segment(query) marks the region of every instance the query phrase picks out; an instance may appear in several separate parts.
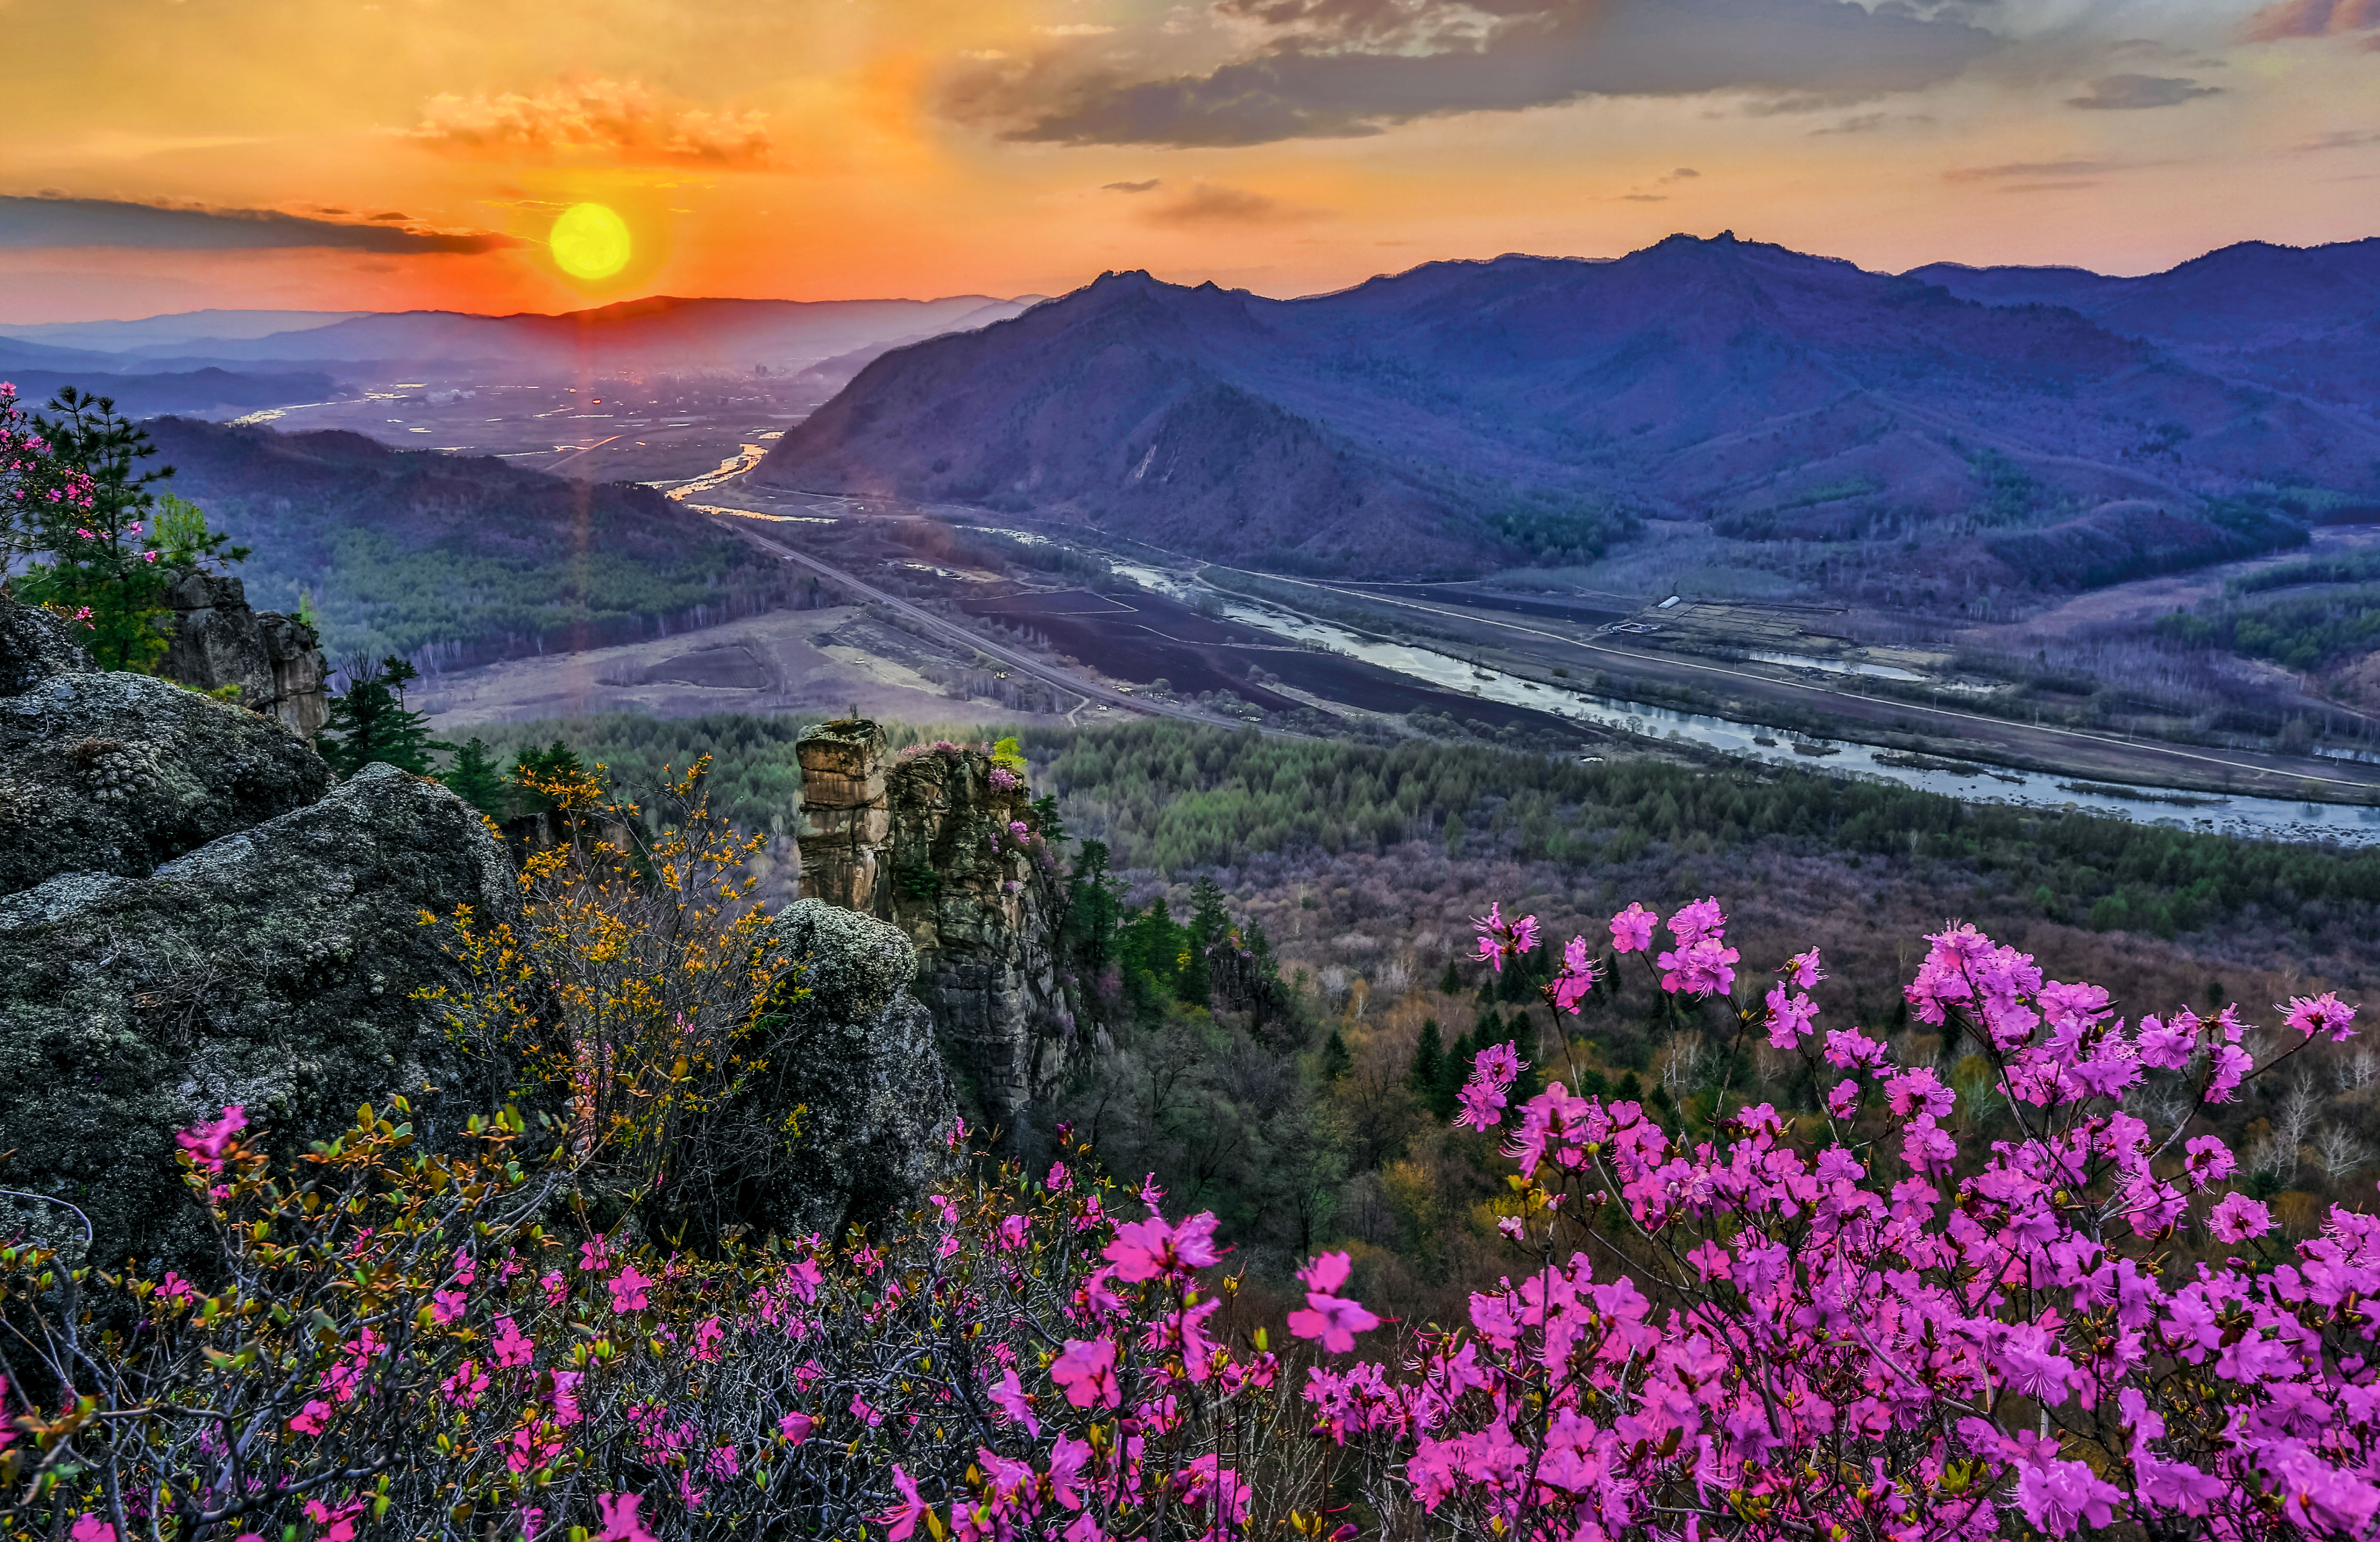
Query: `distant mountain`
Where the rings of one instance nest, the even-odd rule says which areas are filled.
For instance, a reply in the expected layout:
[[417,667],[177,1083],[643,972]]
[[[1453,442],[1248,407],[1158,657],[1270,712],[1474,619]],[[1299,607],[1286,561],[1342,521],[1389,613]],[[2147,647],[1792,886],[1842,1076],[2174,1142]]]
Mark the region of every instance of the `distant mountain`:
[[611,369],[795,367],[892,337],[929,334],[1017,314],[1023,303],[971,295],[934,300],[799,301],[651,297],[561,315],[524,314],[491,316],[444,311],[375,313],[289,332],[145,346],[138,351],[151,358],[188,354],[215,361],[482,365],[522,375]]
[[188,353],[194,343],[221,339],[245,339],[324,326],[368,313],[357,311],[322,311],[209,310],[126,321],[38,323],[0,323],[0,335],[37,343],[103,352],[123,352],[144,349]]
[[334,662],[358,649],[376,656],[395,652],[448,667],[504,656],[602,645],[750,612],[779,597],[786,580],[778,565],[649,488],[628,483],[588,484],[482,457],[391,449],[362,435],[335,430],[288,434],[164,417],[147,424],[164,463],[176,467],[169,489],[201,504],[213,526],[255,552],[237,571],[258,608],[295,611],[302,590],[320,613]]
[[2072,268],[1974,267],[1942,262],[1912,270],[1907,276],[1940,285],[1962,298],[1998,306],[2038,304],[2066,307],[2120,334],[2161,344],[2208,372],[2368,408],[2380,399],[2380,237],[2303,249],[2252,241],[2227,247],[2161,273],[2135,277],[2108,277]]
[[228,417],[267,407],[303,402],[324,402],[352,393],[321,373],[237,373],[212,367],[189,371],[145,374],[99,373],[87,370],[18,370],[12,375],[21,400],[40,406],[64,386],[71,385],[112,399],[126,417],[143,419],[172,413],[205,418]]
[[2098,581],[2301,540],[2289,500],[2380,499],[2380,425],[2359,410],[2236,385],[2063,307],[1971,303],[1937,284],[1724,237],[1676,237],[1611,262],[1520,257],[1430,264],[1334,294],[1289,302],[1116,273],[1010,321],[886,352],[770,453],[758,475],[781,485],[1059,512],[1175,549],[1277,567],[1392,577],[1573,558],[1625,538],[1645,516],[1706,520],[1718,539],[1779,544],[1779,561],[1828,561],[1808,543],[1860,542],[1860,559],[1904,571],[1923,564],[1953,591]]

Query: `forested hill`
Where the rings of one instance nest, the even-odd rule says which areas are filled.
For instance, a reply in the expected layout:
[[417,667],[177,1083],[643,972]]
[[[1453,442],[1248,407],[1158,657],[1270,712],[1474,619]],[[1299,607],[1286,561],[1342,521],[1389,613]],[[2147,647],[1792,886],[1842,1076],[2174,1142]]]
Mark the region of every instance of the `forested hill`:
[[1675,237],[1612,262],[1525,257],[1430,264],[1337,294],[1287,302],[1117,273],[1002,324],[890,352],[772,450],[760,476],[789,487],[879,492],[1073,515],[1122,533],[1224,560],[1377,576],[1453,572],[1597,552],[1645,516],[1708,517],[1722,537],[1887,540],[1917,561],[1983,565],[1989,581],[2061,586],[2082,575],[2204,561],[2290,540],[2275,489],[2308,489],[2314,500],[2380,497],[2380,426],[2356,409],[2237,385],[2063,308],[1973,304],[1936,285],[1727,237]]
[[171,490],[203,505],[214,526],[254,552],[238,571],[258,608],[296,611],[302,589],[321,618],[325,644],[335,659],[354,650],[409,654],[436,644],[450,663],[547,649],[583,648],[650,634],[658,619],[719,619],[759,606],[782,581],[774,565],[644,486],[592,484],[512,467],[498,459],[392,450],[358,434],[334,431],[288,434],[167,417],[145,425],[175,474]]

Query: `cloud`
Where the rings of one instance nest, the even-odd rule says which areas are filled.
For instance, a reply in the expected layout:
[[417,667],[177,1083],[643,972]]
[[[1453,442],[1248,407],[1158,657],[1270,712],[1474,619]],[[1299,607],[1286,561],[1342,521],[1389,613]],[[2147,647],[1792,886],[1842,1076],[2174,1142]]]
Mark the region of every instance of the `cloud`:
[[1650,202],[1668,201],[1667,195],[1641,193],[1617,195],[1619,200],[1627,201]]
[[2301,152],[2354,148],[2380,143],[2380,130],[2342,130],[2325,133],[2300,141],[2294,148]]
[[2067,99],[2067,105],[2086,109],[2111,110],[2134,110],[2171,106],[2197,98],[2219,93],[2220,88],[2203,86],[2189,79],[2119,73],[2092,81],[2086,94]]
[[[2380,0],[2280,0],[2253,13],[2242,25],[2241,35],[2248,42],[2274,42],[2287,39],[2349,35],[2380,30]],[[2380,42],[2380,37],[2364,40],[2367,49]]]
[[37,197],[0,196],[0,249],[111,247],[164,249],[329,248],[393,254],[477,253],[525,244],[514,237],[485,232],[448,232],[424,228],[398,214],[383,214],[359,225],[267,210],[168,206],[107,200],[71,198],[47,193]]
[[1153,190],[1160,186],[1160,179],[1151,178],[1138,181],[1119,181],[1102,185],[1103,190],[1111,190],[1132,194],[1143,193]]
[[2126,168],[2119,163],[2068,159],[2044,163],[2011,163],[1984,167],[1954,168],[1944,173],[1944,180],[1955,183],[1968,183],[2024,178],[2071,178],[2091,176]]
[[1033,29],[1037,33],[1056,37],[1085,37],[1109,35],[1117,30],[1112,26],[1095,24],[1063,24],[1038,26]]
[[666,102],[639,82],[596,78],[574,80],[540,94],[436,95],[424,103],[420,124],[402,133],[416,141],[455,152],[525,152],[565,156],[588,155],[630,163],[708,163],[725,165],[759,165],[770,161],[772,146],[765,113],[751,111],[738,115]]
[[1140,215],[1144,222],[1156,226],[1181,227],[1279,225],[1306,218],[1306,213],[1265,194],[1213,183],[1195,182],[1185,192]]
[[1674,169],[1669,176],[1661,180],[1671,181],[1696,178],[1701,175],[1695,168],[1682,166]]
[[1014,140],[1074,144],[1248,145],[1304,138],[1356,138],[1428,116],[1483,111],[1512,112],[1593,96],[1679,96],[1733,91],[1760,93],[1792,112],[1936,84],[2002,46],[1989,32],[1954,21],[1922,18],[1890,5],[1873,12],[1847,0],[1211,0],[1204,16],[1234,44],[1235,56],[1206,72],[1151,77],[1130,67],[1152,50],[1111,55],[1047,53],[1019,66],[962,71],[945,83],[941,111]]

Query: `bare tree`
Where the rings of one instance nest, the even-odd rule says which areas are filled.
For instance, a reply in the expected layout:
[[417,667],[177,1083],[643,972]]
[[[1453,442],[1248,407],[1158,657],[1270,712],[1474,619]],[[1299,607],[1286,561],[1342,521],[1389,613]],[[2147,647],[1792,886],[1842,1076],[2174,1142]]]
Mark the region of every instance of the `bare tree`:
[[2332,1062],[2333,1075],[2338,1090],[2344,1094],[2360,1090],[2380,1078],[2380,1054],[2368,1048],[2359,1048],[2350,1053],[2338,1056]]
[[2251,1172],[2269,1173],[2285,1181],[2293,1175],[2301,1162],[2300,1151],[2313,1133],[2313,1121],[2322,1104],[2310,1072],[2301,1069],[2294,1081],[2276,1103],[2269,1135],[2249,1152],[2246,1164]]
[[2324,1126],[2315,1138],[2314,1147],[2317,1160],[2327,1177],[2336,1182],[2343,1180],[2373,1160],[2372,1148],[2351,1131],[2340,1125],[2332,1124]]

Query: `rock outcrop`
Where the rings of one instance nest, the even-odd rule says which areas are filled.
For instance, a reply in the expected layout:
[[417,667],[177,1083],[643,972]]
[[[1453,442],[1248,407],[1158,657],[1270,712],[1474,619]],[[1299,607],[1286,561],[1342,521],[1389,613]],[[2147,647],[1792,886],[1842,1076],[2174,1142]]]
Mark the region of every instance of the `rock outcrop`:
[[801,840],[804,895],[891,921],[916,945],[919,958],[917,991],[980,1115],[1016,1131],[1035,1100],[1062,1075],[1074,1050],[1075,1017],[1065,985],[1056,974],[1045,893],[1054,880],[1054,855],[1027,830],[1027,795],[1023,780],[1000,770],[979,750],[949,745],[892,758],[879,726],[861,719],[813,727],[795,745],[804,777],[804,822]]
[[241,578],[191,570],[177,580],[166,596],[173,612],[169,650],[159,673],[204,692],[239,686],[238,705],[275,718],[310,740],[327,720],[327,664],[314,627],[285,613],[254,612],[246,599]]
[[91,669],[66,622],[45,612],[0,599],[0,894],[20,891],[56,874],[84,870],[138,877],[211,841],[312,803],[331,787],[332,773],[308,744],[274,719],[228,708],[165,680]]
[[404,1095],[413,1102],[417,1132],[434,1147],[472,1113],[501,1106],[513,1068],[468,1058],[450,1040],[437,1007],[413,998],[419,988],[463,982],[421,915],[470,903],[487,921],[516,917],[519,902],[508,862],[477,814],[443,786],[375,764],[312,805],[219,840],[140,877],[92,871],[66,872],[0,900],[0,1147],[11,1147],[0,1183],[71,1200],[91,1221],[99,1261],[182,1255],[194,1242],[196,1218],[173,1180],[174,1133],[240,1103],[285,1154],[344,1129],[358,1105]]
[[917,953],[899,929],[884,921],[804,898],[778,912],[761,940],[795,966],[800,993],[791,1000],[763,1052],[770,1069],[746,1097],[741,1113],[772,1120],[800,1107],[799,1137],[782,1171],[750,1176],[739,1208],[750,1224],[783,1235],[837,1234],[852,1222],[871,1220],[916,1200],[948,1166],[948,1139],[960,1111],[927,1010],[908,990],[917,971]]

